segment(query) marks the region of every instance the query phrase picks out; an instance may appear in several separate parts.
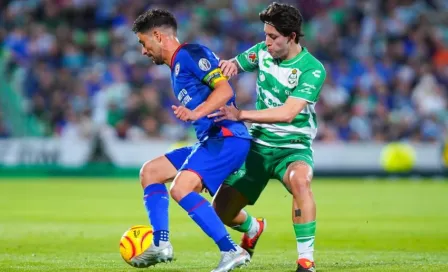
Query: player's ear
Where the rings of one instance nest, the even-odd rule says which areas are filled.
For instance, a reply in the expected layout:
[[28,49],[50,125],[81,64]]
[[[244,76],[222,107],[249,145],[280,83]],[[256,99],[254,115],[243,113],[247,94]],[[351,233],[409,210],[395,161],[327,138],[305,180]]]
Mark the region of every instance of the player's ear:
[[288,42],[295,42],[296,34],[297,33],[293,32],[288,36]]
[[162,38],[161,32],[158,30],[154,30],[153,32],[153,36],[156,41],[160,43]]

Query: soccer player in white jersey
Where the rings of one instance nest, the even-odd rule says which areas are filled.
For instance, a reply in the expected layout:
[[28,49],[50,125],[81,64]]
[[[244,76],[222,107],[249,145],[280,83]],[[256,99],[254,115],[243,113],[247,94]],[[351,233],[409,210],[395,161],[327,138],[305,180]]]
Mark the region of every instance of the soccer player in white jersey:
[[317,121],[315,108],[321,89],[326,77],[326,72],[322,64],[304,47],[300,45],[302,17],[298,9],[290,5],[273,2],[260,15],[260,19],[264,23],[265,41],[259,43],[230,60],[221,60],[220,66],[225,76],[233,76],[242,72],[254,72],[258,73],[256,110],[240,110],[232,106],[223,107],[220,112],[210,115],[209,117],[222,116],[217,121],[223,119],[240,120],[252,123],[251,132],[253,142],[244,166],[228,178],[215,198],[214,206],[224,223],[236,230],[244,233],[241,246],[252,254],[256,244],[266,225],[265,219],[256,219],[243,210],[245,206],[254,204],[270,179],[276,179],[282,182],[285,187],[293,196],[292,207],[292,219],[298,250],[297,271],[316,271],[313,256],[316,225],[316,207],[311,187],[311,182],[313,175],[313,152],[311,146],[317,131]]

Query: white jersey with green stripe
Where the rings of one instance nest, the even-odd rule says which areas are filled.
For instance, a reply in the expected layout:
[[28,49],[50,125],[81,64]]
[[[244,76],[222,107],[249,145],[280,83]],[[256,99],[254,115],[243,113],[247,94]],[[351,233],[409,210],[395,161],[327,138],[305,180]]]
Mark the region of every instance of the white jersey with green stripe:
[[289,97],[306,100],[308,102],[306,107],[295,117],[291,123],[285,123],[265,124],[253,123],[250,130],[254,141],[265,146],[303,149],[311,147],[312,142],[316,135],[317,131],[317,121],[315,109],[315,105],[318,100],[321,89],[326,77],[326,72],[323,65],[303,46],[300,53],[292,59],[282,61],[275,59],[270,55],[264,42],[255,45],[235,58],[242,70],[249,72],[258,71],[257,86],[257,94],[256,109],[260,110],[282,106]]

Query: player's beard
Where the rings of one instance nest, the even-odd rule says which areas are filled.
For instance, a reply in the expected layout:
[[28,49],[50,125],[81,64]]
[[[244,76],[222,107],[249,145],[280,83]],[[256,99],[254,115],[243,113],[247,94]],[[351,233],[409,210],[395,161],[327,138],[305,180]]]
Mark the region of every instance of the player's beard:
[[162,58],[163,57],[158,57],[151,55],[147,56],[152,60],[154,64],[159,65],[163,65],[164,63],[164,62]]
[[164,63],[163,59],[160,57],[161,58],[153,57],[153,60],[154,64],[159,65],[163,65]]

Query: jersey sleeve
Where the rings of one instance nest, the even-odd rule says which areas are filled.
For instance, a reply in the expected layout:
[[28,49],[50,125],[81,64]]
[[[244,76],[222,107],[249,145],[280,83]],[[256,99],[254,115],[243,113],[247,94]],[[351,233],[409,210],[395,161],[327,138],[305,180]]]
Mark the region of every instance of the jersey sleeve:
[[227,79],[223,74],[219,66],[219,58],[209,49],[205,47],[201,47],[197,47],[189,50],[190,62],[189,66],[192,73],[200,80],[212,88],[214,88],[216,83]]
[[249,72],[251,72],[258,68],[259,54],[260,49],[264,46],[265,46],[265,42],[260,42],[242,53],[236,56],[235,59],[242,70]]
[[292,92],[290,96],[291,97],[299,98],[307,101],[311,103],[317,102],[323,85],[326,77],[326,72],[324,68],[311,69],[307,70],[301,74],[298,80],[298,84],[296,88]]

